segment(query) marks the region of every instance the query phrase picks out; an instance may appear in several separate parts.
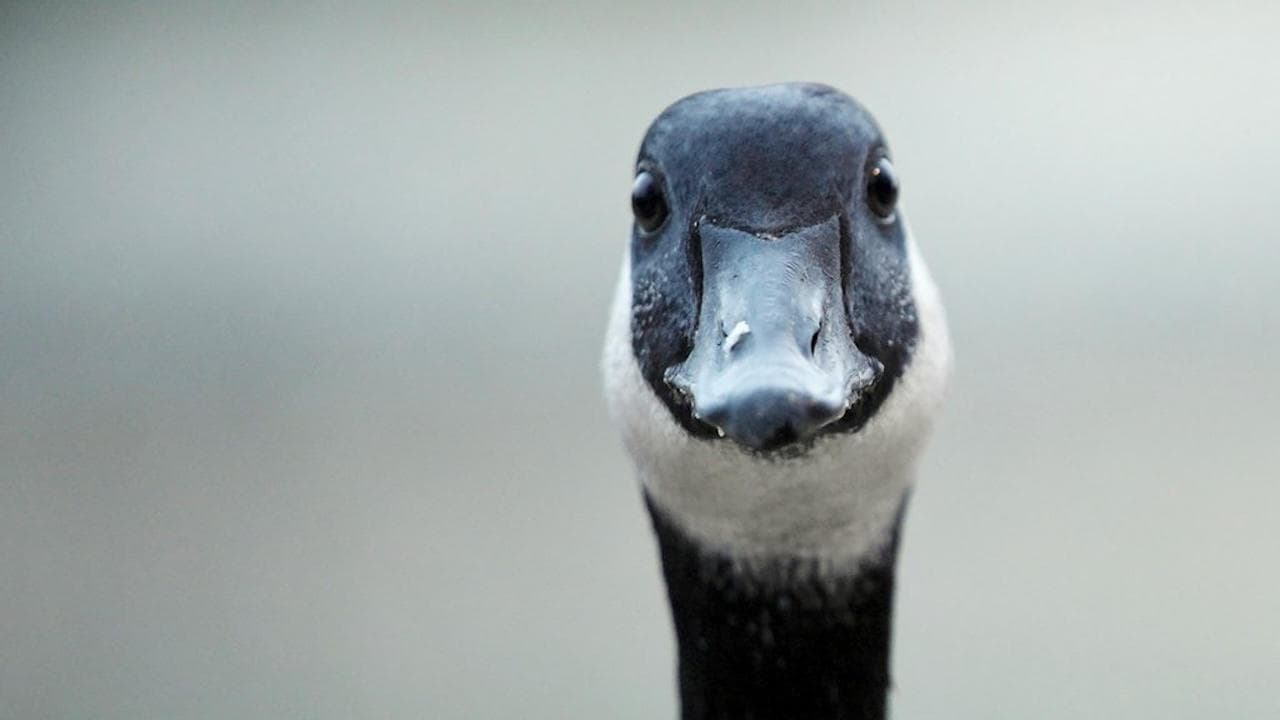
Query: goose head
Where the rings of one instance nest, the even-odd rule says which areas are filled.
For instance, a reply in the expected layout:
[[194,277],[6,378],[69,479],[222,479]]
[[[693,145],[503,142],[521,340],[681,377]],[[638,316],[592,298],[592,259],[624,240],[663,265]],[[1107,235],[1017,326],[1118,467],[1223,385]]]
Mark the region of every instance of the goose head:
[[702,543],[741,556],[797,556],[854,559],[885,539],[912,479],[914,465],[942,396],[950,363],[950,347],[939,296],[916,247],[899,201],[899,181],[887,141],[870,114],[849,96],[823,85],[787,84],[704,92],[684,98],[664,110],[647,130],[638,155],[631,194],[634,221],[617,288],[604,356],[607,400],[652,506]]

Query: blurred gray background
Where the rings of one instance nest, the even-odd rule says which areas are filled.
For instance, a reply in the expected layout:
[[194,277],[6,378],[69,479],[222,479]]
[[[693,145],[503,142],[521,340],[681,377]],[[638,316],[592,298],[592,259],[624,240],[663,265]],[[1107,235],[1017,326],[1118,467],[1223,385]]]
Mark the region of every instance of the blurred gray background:
[[630,469],[604,413],[596,367],[608,300],[629,231],[631,161],[646,123],[670,101],[701,88],[798,79],[828,82],[855,94],[876,113],[892,140],[912,224],[946,297],[959,357],[953,395],[936,434],[907,522],[894,650],[896,718],[1280,717],[1280,442],[1280,238],[1280,11],[1274,3],[796,3],[410,4],[352,9],[338,4],[4,3],[0,8],[0,718],[673,718],[674,654],[655,550]]

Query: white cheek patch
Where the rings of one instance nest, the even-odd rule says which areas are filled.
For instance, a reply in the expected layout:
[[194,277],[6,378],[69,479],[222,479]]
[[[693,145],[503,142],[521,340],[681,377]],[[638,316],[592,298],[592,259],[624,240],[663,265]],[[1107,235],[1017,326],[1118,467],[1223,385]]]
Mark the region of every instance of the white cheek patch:
[[818,558],[833,567],[850,567],[888,540],[898,509],[914,478],[915,466],[944,393],[951,364],[951,349],[944,313],[936,287],[907,228],[906,241],[919,333],[911,360],[878,411],[857,433],[824,436],[802,457],[773,460],[749,454],[730,441],[708,441],[689,436],[642,377],[632,349],[631,318],[631,281],[628,255],[624,254],[603,355],[605,389],[611,416],[619,428],[648,496],[681,528],[711,548],[742,559],[787,556]]

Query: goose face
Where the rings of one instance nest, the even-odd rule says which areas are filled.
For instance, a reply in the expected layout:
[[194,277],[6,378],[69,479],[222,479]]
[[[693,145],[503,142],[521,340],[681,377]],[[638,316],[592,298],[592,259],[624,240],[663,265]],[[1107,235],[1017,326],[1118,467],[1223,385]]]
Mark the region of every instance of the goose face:
[[897,204],[897,181],[884,137],[868,113],[849,97],[825,86],[791,84],[704,92],[674,103],[652,123],[641,145],[631,197],[635,219],[616,292],[604,360],[607,399],[652,505],[704,540],[750,552],[829,553],[835,546],[847,558],[883,540],[897,513],[949,373],[950,349],[942,305]]
[[721,437],[752,453],[802,453],[820,435],[857,432],[885,400],[907,361],[919,329],[912,297],[903,220],[896,207],[896,183],[884,138],[870,116],[849,97],[819,85],[786,85],[699,93],[674,104],[652,123],[640,151],[632,197],[635,219],[631,247],[632,349],[647,385],[687,433],[714,443]]

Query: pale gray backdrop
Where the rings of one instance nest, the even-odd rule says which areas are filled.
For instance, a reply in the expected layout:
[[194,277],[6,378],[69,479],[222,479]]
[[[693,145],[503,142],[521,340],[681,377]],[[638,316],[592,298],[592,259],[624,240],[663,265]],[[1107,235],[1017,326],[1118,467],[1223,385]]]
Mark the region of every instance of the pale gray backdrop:
[[631,162],[644,127],[671,100],[705,88],[804,78],[841,86],[872,107],[892,139],[911,221],[947,299],[959,358],[956,383],[908,516],[897,621],[893,704],[898,718],[1259,718],[1280,716],[1280,449],[1280,250],[1280,11],[1273,2],[1019,3],[685,3],[413,4],[391,6],[129,3],[0,5],[0,718],[671,718],[675,711],[672,642],[648,521],[599,397],[597,358],[616,268],[628,236]]

